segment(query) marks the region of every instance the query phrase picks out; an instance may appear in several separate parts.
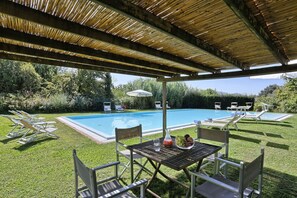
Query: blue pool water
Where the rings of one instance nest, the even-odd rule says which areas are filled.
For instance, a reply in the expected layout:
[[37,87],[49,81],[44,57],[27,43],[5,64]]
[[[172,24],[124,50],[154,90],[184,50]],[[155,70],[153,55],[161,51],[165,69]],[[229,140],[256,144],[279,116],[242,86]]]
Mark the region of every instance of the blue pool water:
[[[70,116],[66,117],[68,120],[101,136],[108,139],[110,138],[114,138],[114,134],[115,128],[127,128],[135,126],[142,124],[143,133],[157,131],[162,129],[162,124],[163,116],[162,111],[147,111],[149,112],[121,113],[99,114],[92,115],[76,116]],[[168,128],[180,127],[183,126],[193,124],[195,120],[204,120],[210,118],[217,119],[231,116],[232,112],[228,111],[220,110],[198,109],[181,109],[177,110],[167,110],[167,124]],[[260,118],[267,120],[276,120],[286,115],[287,114],[266,113]]]

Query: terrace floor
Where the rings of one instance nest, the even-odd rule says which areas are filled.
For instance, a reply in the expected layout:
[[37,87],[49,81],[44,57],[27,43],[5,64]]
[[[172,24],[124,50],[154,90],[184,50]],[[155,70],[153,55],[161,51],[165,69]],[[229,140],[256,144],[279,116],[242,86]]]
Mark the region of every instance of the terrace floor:
[[[9,120],[0,116],[0,180],[1,186],[0,197],[74,197],[74,177],[73,168],[72,149],[76,149],[79,157],[87,166],[92,167],[116,160],[115,150],[115,146],[114,142],[103,144],[98,144],[77,132],[71,128],[56,120],[59,129],[56,133],[60,138],[56,140],[48,138],[39,140],[27,145],[21,145],[16,141],[19,139],[7,139],[5,136],[11,128]],[[297,114],[281,122],[265,121],[257,122],[246,120],[242,121],[238,124],[240,131],[231,130],[230,147],[230,157],[236,161],[241,160],[249,161],[259,154],[261,146],[265,148],[264,177],[263,197],[297,197],[297,132]],[[160,193],[162,197],[183,197],[187,191],[182,187],[177,185],[176,186],[159,176],[157,181],[152,186],[153,190]],[[183,129],[171,132],[174,135],[188,133],[195,138],[195,128],[191,128]],[[179,179],[185,181],[186,179],[182,172],[173,172],[163,167],[162,170]],[[53,120],[61,116],[74,115],[72,114],[42,114],[48,120]],[[129,182],[129,173],[124,174],[125,181]],[[148,179],[150,176],[145,173],[140,176]],[[152,138],[161,136],[161,134],[157,134],[147,137]]]

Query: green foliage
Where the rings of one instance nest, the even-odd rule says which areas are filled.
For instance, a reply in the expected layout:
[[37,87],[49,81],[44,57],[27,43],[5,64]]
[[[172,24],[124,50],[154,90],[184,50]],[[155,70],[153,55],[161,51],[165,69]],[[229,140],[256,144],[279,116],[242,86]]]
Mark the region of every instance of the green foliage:
[[271,85],[270,85],[265,88],[264,89],[260,91],[259,96],[259,97],[264,96],[264,97],[269,95],[273,94],[274,91],[279,88],[279,86],[275,84]]
[[214,107],[214,103],[217,102],[221,102],[221,107],[222,109],[226,109],[230,106],[231,102],[238,102],[238,106],[242,106],[246,104],[246,102],[254,102],[254,98],[252,96],[232,95],[202,95],[201,92],[197,91],[197,89],[191,89],[183,98],[183,108],[194,108],[209,109],[213,109]]
[[113,96],[111,90],[113,86],[110,74],[97,71],[71,69],[67,69],[59,67],[46,65],[26,63],[4,60],[0,60],[0,91],[1,95],[0,108],[0,112],[6,112],[10,109],[21,109],[33,112],[37,111],[52,112],[65,112],[78,110],[82,111],[89,110],[102,110],[102,102],[111,100]]
[[41,84],[41,78],[37,72],[35,70],[32,64],[30,63],[24,63],[12,61],[5,60],[1,60],[0,63],[0,71],[1,69],[0,78],[0,92],[3,93],[14,93],[21,92],[28,95],[28,94],[32,94],[37,92],[40,88]]
[[287,78],[287,83],[281,88],[283,89],[278,89],[276,92],[276,96],[278,104],[279,104],[278,109],[283,112],[296,113],[297,111],[297,78]]
[[[271,93],[266,95],[262,95],[256,98],[256,102],[255,106],[256,110],[261,110],[262,108],[262,103],[266,103],[272,105],[273,105],[273,107],[269,109],[271,110],[281,112],[296,113],[297,111],[297,78],[285,78],[286,82],[284,86],[280,86],[277,88]],[[271,86],[269,86],[259,93],[267,92],[265,91],[264,90],[272,90]]]

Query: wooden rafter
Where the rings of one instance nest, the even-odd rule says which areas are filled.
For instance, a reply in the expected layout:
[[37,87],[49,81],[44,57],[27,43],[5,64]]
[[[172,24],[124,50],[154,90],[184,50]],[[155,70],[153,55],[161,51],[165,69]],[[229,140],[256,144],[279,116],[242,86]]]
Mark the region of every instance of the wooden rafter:
[[241,71],[229,72],[212,74],[200,75],[187,76],[177,77],[165,78],[161,77],[157,79],[157,81],[164,82],[184,81],[197,80],[211,80],[218,79],[233,78],[244,77],[262,75],[280,73],[297,71],[297,64],[293,64],[285,67],[281,66],[274,67],[270,67],[258,69],[245,70]]
[[66,67],[84,69],[101,71],[102,72],[110,72],[124,74],[141,76],[146,77],[156,78],[157,76],[152,75],[148,74],[140,73],[132,71],[128,71],[119,69],[116,68],[111,70],[112,69],[102,67],[89,65],[78,63],[62,61],[53,60],[39,57],[38,58],[30,56],[16,54],[12,54],[3,52],[0,51],[0,59],[5,59],[19,61],[35,63],[40,64],[44,64],[49,65]]
[[[132,67],[126,65],[118,64],[102,61],[88,59],[69,55],[54,53],[55,52],[46,51],[25,47],[14,45],[2,43],[0,43],[0,51],[8,52],[23,55],[32,56],[38,58],[38,57],[42,57],[48,59],[59,61],[63,61],[68,62],[93,66],[109,69],[111,70],[112,69],[116,68],[120,70],[129,72],[130,71]],[[133,71],[138,73],[141,74],[150,74],[156,76],[169,76],[172,74],[171,73],[152,70],[141,68],[133,67]]]
[[150,55],[171,61],[188,66],[194,68],[201,69],[201,70],[215,73],[217,70],[207,66],[170,54],[147,46],[124,39],[120,37],[116,36],[85,26],[48,14],[30,8],[7,0],[2,0],[0,3],[0,12],[5,14],[25,20],[49,27],[61,30],[62,31],[82,36],[88,38],[118,46]]
[[276,39],[268,30],[268,29],[263,27],[262,25],[253,14],[245,3],[244,1],[238,0],[224,0],[225,2],[231,9],[245,24],[250,30],[252,32],[265,44],[273,55],[281,64],[286,65],[287,65],[289,60],[285,53],[283,49],[281,49],[275,44],[274,40]]
[[89,48],[57,41],[43,37],[36,36],[20,32],[5,28],[0,27],[0,37],[20,42],[28,43],[45,47],[60,50],[69,52],[79,54],[96,57],[119,62],[119,63],[123,63],[137,65],[144,68],[150,69],[154,69],[169,72],[173,74],[193,74],[193,72],[188,71],[154,63],[137,59],[132,58],[119,55]]
[[181,29],[167,21],[163,20],[163,19],[140,7],[128,1],[124,0],[91,0],[100,5],[108,8],[127,17],[131,18],[141,23],[149,26],[167,35],[175,38],[190,45],[206,52],[209,54],[214,56],[229,63],[234,66],[239,68],[244,69],[243,63],[231,56],[225,53],[211,45],[189,33],[182,29]]

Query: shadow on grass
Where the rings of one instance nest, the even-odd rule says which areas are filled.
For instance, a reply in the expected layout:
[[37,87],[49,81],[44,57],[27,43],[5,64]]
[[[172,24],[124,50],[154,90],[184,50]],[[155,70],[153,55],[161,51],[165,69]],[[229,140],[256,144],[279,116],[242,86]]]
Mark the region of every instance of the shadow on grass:
[[230,134],[230,138],[237,139],[241,140],[255,143],[260,144],[261,142],[261,140],[247,137],[240,136],[238,135]]
[[284,122],[270,121],[265,121],[261,120],[257,122],[258,121],[253,121],[241,120],[240,123],[245,124],[259,124],[274,125],[279,126],[288,127],[292,128],[293,126],[289,124],[285,124]]
[[272,142],[267,142],[266,146],[271,147],[272,147],[280,149],[289,150],[289,146],[285,144],[280,144]]
[[253,134],[258,135],[266,136],[271,137],[279,138],[283,138],[281,135],[277,134],[269,133],[265,132],[261,132],[257,131],[244,129],[240,129],[240,132],[244,132]]
[[[276,197],[297,198],[297,187],[296,189],[297,181],[297,177],[272,169],[268,168],[264,168],[263,173],[264,171],[263,178],[263,192],[262,197]],[[151,186],[153,191],[158,193],[161,197],[185,197],[186,193],[187,193],[187,189],[186,189],[180,185],[167,181],[165,182],[159,179]],[[232,167],[228,177],[238,182],[238,169],[232,169]],[[180,181],[190,185],[190,183],[183,172],[179,172],[176,177]],[[257,189],[257,182],[254,182],[252,186],[255,189]],[[211,167],[206,170],[211,174]],[[194,197],[203,198],[199,194]],[[194,170],[194,165],[189,169]],[[201,184],[203,180],[199,180],[199,184]],[[154,197],[150,195],[146,197]],[[233,160],[238,163],[238,160]],[[167,194],[165,193],[167,190]],[[264,163],[265,165],[265,160]]]
[[46,137],[46,138],[41,139],[25,144],[22,145],[18,147],[13,148],[14,150],[23,151],[28,149],[34,146],[35,145],[37,145],[41,143],[46,141],[46,142],[54,140],[57,140],[50,137]]
[[264,136],[265,135],[264,132],[261,132],[252,130],[240,129],[239,132],[252,133],[250,134],[263,135]]
[[9,142],[20,138],[22,136],[17,136],[19,137],[9,138],[1,140],[0,141],[1,143],[5,144],[9,143]]

